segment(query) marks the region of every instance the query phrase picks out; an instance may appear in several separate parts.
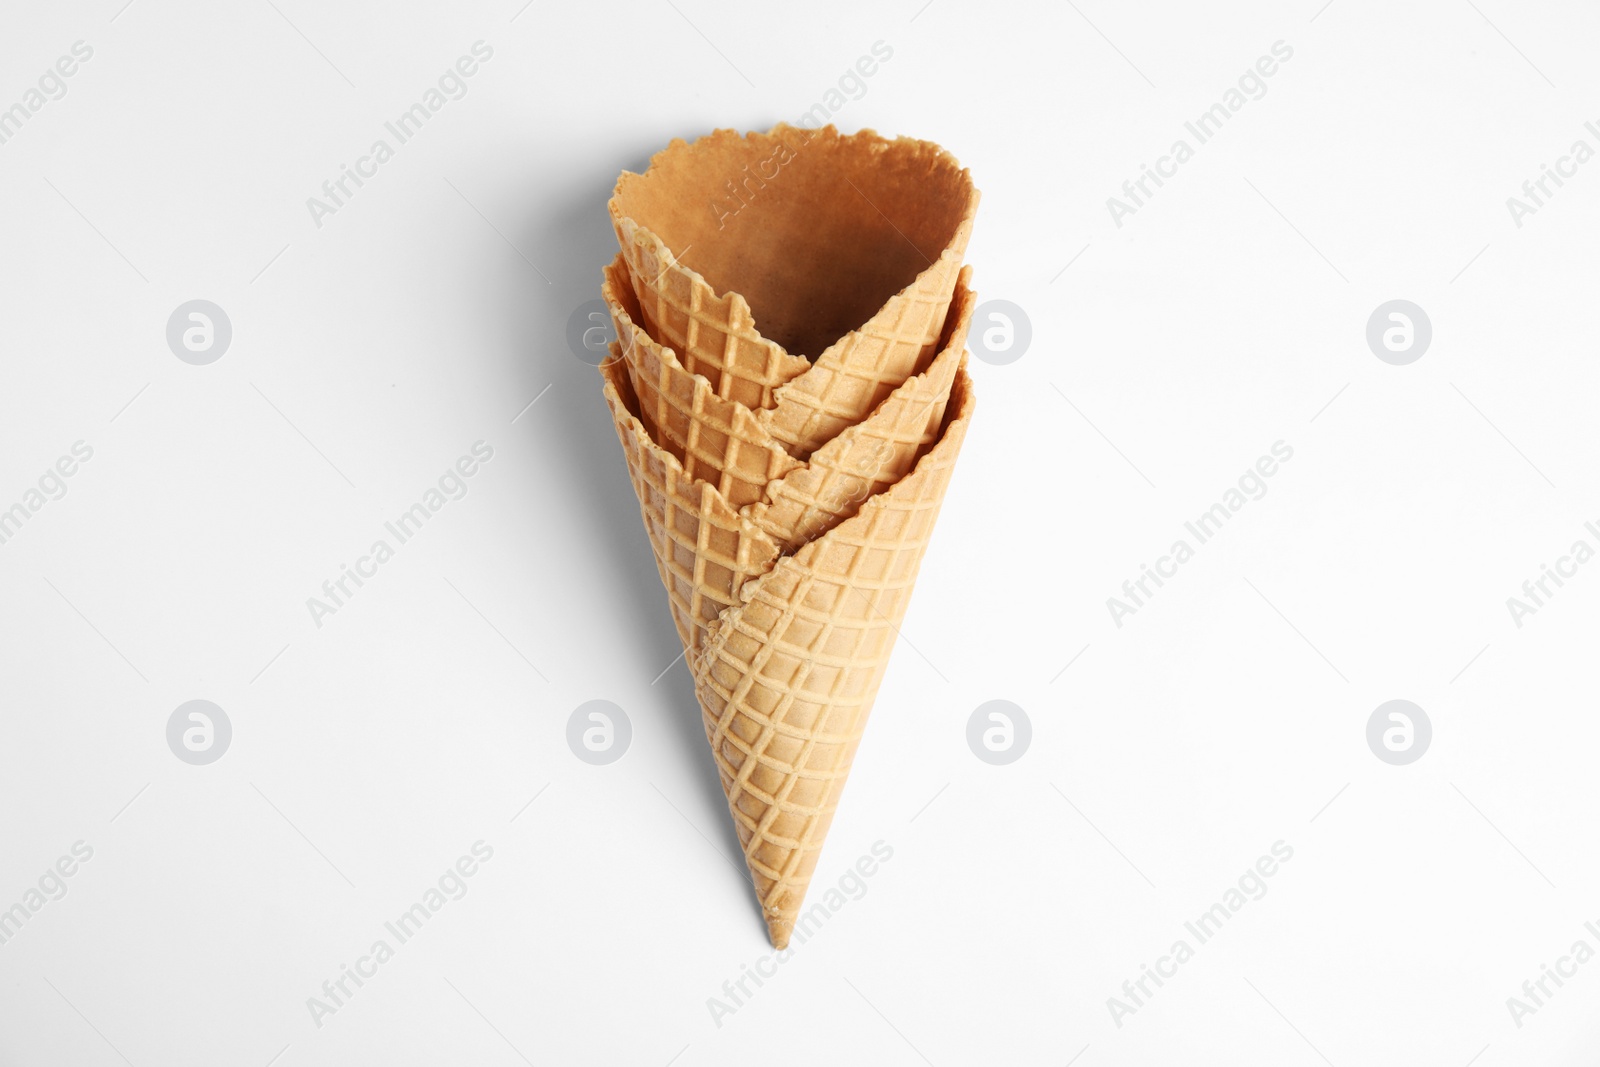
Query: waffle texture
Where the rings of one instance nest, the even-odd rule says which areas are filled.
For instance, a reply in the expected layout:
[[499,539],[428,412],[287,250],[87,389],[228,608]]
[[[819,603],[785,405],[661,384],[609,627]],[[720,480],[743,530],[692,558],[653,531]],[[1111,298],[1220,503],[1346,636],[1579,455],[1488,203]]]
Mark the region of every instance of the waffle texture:
[[714,485],[729,503],[737,507],[762,499],[767,485],[803,465],[787,453],[745,405],[719,397],[708,380],[685,369],[673,351],[660,345],[635,323],[640,314],[619,258],[607,268],[602,288],[639,406],[657,430],[656,440],[676,457],[690,477]]
[[937,439],[956,374],[964,358],[964,349],[975,299],[967,285],[971,270],[965,268],[957,288],[941,350],[925,371],[902,382],[860,423],[851,425],[811,454],[805,464],[766,486],[765,499],[744,507],[743,512],[790,553],[854,514],[859,504],[898,482]]
[[602,386],[701,707],[706,734],[774,947],[805,927],[804,898],[881,682],[976,405],[964,350],[974,306],[970,270],[961,266],[979,197],[969,175],[943,150],[926,142],[781,126],[765,134],[716,133],[690,144],[675,140],[642,175],[623,174],[609,206],[621,253],[605,271],[601,289],[619,336],[601,370]]
[[[740,506],[712,479],[694,477],[672,437],[687,437],[691,464],[694,442],[715,439],[719,431],[705,428],[704,409],[687,413],[688,434],[668,434],[635,388],[634,363],[675,365],[674,356],[634,328],[630,338],[637,349],[655,353],[650,359],[623,348],[620,336],[603,368],[605,393],[641,504],[641,511],[680,635],[692,658],[699,653],[705,629],[720,611],[735,603],[739,584],[856,514],[862,503],[903,478],[939,436],[956,371],[964,362],[964,345],[975,297],[964,285],[959,291],[944,348],[926,372],[908,379],[873,414],[814,453],[806,463],[788,460],[792,470],[759,487],[746,477],[731,481],[737,490],[758,490],[756,498]],[[788,457],[769,443],[745,443],[722,448]],[[699,386],[696,395],[705,402],[705,381],[678,369],[674,372]],[[702,475],[712,473],[713,462],[699,462]],[[657,379],[644,376],[648,397]],[[680,411],[663,402],[672,418]]]
[[779,555],[778,546],[756,526],[730,506],[713,485],[690,478],[672,454],[654,443],[653,436],[639,417],[618,345],[613,341],[610,358],[601,365],[604,398],[610,409],[663,583],[668,592],[671,611],[685,649],[694,658],[709,624],[736,601],[747,579],[767,572]]
[[[868,414],[898,385],[935,355],[980,199],[968,173],[937,145],[905,138],[888,141],[869,130],[843,137],[831,126],[813,131],[782,125],[763,135],[721,131],[690,144],[678,140],[654,158],[646,175],[623,174],[608,206],[648,333],[677,351],[684,368],[707,378],[718,395],[749,406],[796,458],[801,458]],[[825,345],[811,362],[763,334],[745,294],[717,287],[692,265],[700,259],[725,278],[759,266],[761,288],[771,292],[762,313],[800,345],[817,346],[817,330],[796,324],[820,302],[848,303],[847,297],[798,275],[812,258],[829,262],[834,287],[905,279],[869,316],[828,337]],[[707,212],[684,219],[683,204],[705,202],[707,175],[749,173],[750,161],[782,160],[772,179],[753,191],[747,176],[743,188],[754,197],[738,213],[740,243],[721,240],[727,220],[710,232]],[[819,203],[840,209],[853,223],[817,234]],[[733,244],[736,254],[715,254]],[[668,234],[679,238],[675,255]]]
[[627,217],[615,220],[617,235],[642,312],[643,325],[649,334],[680,353],[684,368],[707,379],[718,396],[758,411],[774,405],[776,389],[811,368],[808,359],[787,354],[780,345],[760,337],[749,304],[737,292],[718,296],[698,274],[682,265],[660,239]]
[[695,683],[713,753],[774,946],[787,946],[906,609],[973,411],[973,393],[962,363],[952,394],[953,417],[936,445],[907,477],[861,506],[860,512],[748,584],[738,605],[714,621],[695,665]]

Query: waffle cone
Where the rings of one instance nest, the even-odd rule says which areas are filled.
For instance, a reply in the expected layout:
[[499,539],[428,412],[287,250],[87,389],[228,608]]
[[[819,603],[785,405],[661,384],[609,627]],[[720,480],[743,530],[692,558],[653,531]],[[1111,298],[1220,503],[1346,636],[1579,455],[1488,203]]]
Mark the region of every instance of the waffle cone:
[[623,173],[609,206],[621,253],[606,272],[602,292],[619,336],[601,370],[603,388],[693,681],[712,754],[775,948],[810,930],[804,898],[886,668],[975,406],[964,350],[975,301],[962,260],[979,199],[968,172],[935,144],[781,125],[767,134],[718,131],[691,144],[676,140],[640,175]]
[[720,131],[689,144],[679,140],[654,157],[644,175],[624,173],[608,206],[648,334],[676,351],[684,368],[707,379],[718,396],[750,407],[794,457],[801,459],[876,408],[895,387],[926,365],[936,352],[979,199],[968,173],[937,145],[905,138],[886,140],[869,130],[843,137],[831,126],[812,131],[781,125],[765,135]]
[[800,910],[902,620],[975,403],[963,360],[957,372],[942,435],[910,474],[860,506],[859,512],[743,586],[738,602],[713,622],[692,669],[713,754],[774,947],[784,949],[797,925],[806,930]]

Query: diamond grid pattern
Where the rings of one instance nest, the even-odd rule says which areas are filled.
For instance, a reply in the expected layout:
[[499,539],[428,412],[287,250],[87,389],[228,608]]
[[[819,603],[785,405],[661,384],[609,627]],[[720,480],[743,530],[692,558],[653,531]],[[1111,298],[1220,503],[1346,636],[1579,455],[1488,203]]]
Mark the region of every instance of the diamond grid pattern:
[[[696,687],[706,733],[774,945],[786,947],[883,675],[975,403],[963,353],[974,301],[962,263],[978,199],[964,170],[964,213],[946,249],[865,323],[835,341],[812,364],[760,336],[747,301],[735,291],[719,298],[700,274],[683,266],[656,235],[610,205],[622,254],[607,270],[603,290],[620,338],[601,370],[610,407]],[[925,144],[900,140],[882,150],[925,151]]]
[[975,299],[969,287],[970,269],[963,269],[951,311],[952,325],[939,353],[927,370],[906,380],[864,421],[847,429],[812,454],[806,465],[767,487],[767,499],[742,509],[790,553],[853,514],[858,504],[892,485],[909,472],[922,453],[936,441],[957,369],[961,363]]
[[742,404],[754,412],[774,405],[776,388],[810,369],[811,363],[803,357],[789,355],[778,345],[759,336],[748,303],[736,292],[719,298],[701,276],[679,265],[674,255],[658,237],[626,217],[616,222],[616,231],[648,334],[674,349],[686,371],[706,377],[719,397]]
[[746,406],[716,396],[707,380],[685,371],[670,348],[666,350],[635,324],[629,312],[626,273],[619,259],[607,269],[602,294],[608,304],[635,394],[642,411],[656,431],[655,441],[674,455],[690,477],[715,485],[726,500],[736,508],[762,499],[768,484],[801,467],[765,430]]
[[646,426],[630,410],[631,393],[618,344],[612,343],[612,358],[602,365],[603,391],[623,448],[644,521],[679,634],[692,662],[709,623],[738,598],[739,590],[749,578],[768,571],[779,553],[775,543],[729,505],[712,486],[689,477],[671,454],[654,445]]
[[876,408],[900,383],[926,365],[938,348],[970,232],[970,221],[964,222],[949,248],[919,276],[914,284],[888,300],[880,311],[867,323],[836,341],[819,357],[808,373],[798,376],[776,391],[776,403],[758,416],[795,457],[805,457]]
[[636,397],[658,443],[677,458],[691,477],[713,484],[730,504],[738,508],[790,552],[852,514],[859,503],[902,477],[936,436],[971,317],[970,267],[959,275],[949,323],[934,340],[942,352],[927,370],[904,381],[863,421],[848,427],[802,463],[791,459],[741,405],[716,398],[705,380],[684,370],[670,349],[664,349],[635,324],[629,311],[637,312],[621,255],[606,270],[602,292],[610,308]]
[[735,292],[719,299],[702,276],[681,264],[660,239],[630,218],[616,220],[616,228],[648,334],[676,351],[685,370],[705,376],[719,396],[737,401],[758,412],[771,432],[795,458],[803,458],[850,425],[859,422],[899,384],[920,368],[935,352],[962,263],[978,201],[975,189],[949,246],[906,289],[890,298],[868,322],[834,342],[812,363],[788,353],[759,334],[747,302]]
[[709,740],[775,945],[785,946],[796,919],[881,679],[975,403],[963,366],[951,391],[956,413],[936,445],[909,476],[862,506],[859,513],[795,554],[779,560],[770,574],[755,580],[744,594],[745,604],[714,623],[694,670]]

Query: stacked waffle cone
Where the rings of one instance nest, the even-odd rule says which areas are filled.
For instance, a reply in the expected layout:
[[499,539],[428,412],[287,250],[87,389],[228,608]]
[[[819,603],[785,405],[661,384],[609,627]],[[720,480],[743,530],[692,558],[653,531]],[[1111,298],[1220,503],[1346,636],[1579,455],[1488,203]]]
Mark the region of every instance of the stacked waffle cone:
[[608,206],[621,250],[601,284],[618,338],[601,368],[602,385],[696,690],[710,747],[774,946],[783,949],[802,918],[805,894],[878,690],[975,405],[964,352],[974,299],[962,261],[979,198],[969,176],[948,153],[928,142],[780,126],[767,133],[718,132],[691,143],[673,141],[642,174],[624,173]]

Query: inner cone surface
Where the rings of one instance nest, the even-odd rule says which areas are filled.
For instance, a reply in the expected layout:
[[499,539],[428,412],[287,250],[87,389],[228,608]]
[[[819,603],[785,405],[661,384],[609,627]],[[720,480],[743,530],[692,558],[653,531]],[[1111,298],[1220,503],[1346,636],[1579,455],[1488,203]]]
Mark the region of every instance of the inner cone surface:
[[815,131],[781,125],[769,133],[738,134],[724,129],[689,144],[679,141],[655,156],[645,174],[623,173],[610,206],[614,219],[630,218],[662,239],[683,265],[701,274],[717,293],[737,292],[746,298],[760,333],[792,354],[814,359],[838,338],[868,322],[889,298],[907,287],[949,247],[975,210],[977,195],[968,172],[937,145],[905,138],[887,140],[870,131],[842,137],[831,125]]

